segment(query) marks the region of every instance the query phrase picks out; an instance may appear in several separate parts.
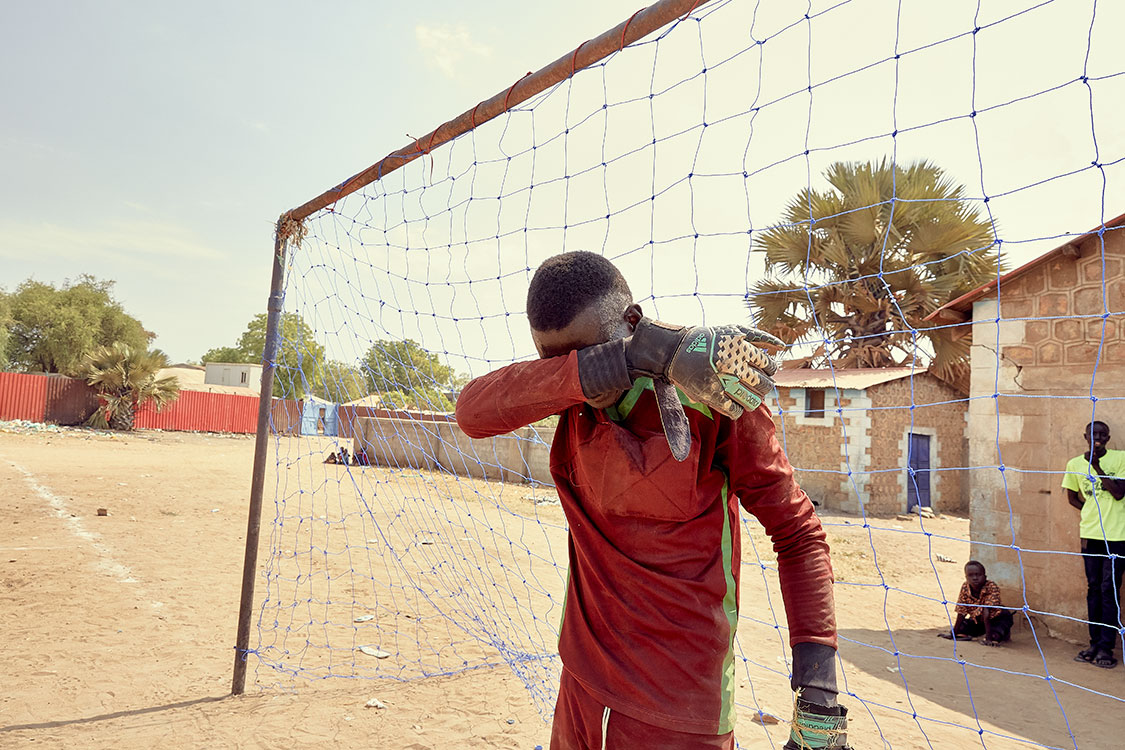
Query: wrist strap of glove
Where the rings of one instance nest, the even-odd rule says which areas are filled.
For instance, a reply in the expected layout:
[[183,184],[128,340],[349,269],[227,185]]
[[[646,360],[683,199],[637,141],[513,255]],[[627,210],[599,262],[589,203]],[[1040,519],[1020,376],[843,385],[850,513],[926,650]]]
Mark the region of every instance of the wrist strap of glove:
[[652,377],[656,380],[665,379],[666,371],[686,333],[686,328],[643,317],[636,325],[627,348],[627,365],[629,372],[633,377],[644,376]]
[[676,387],[670,383],[654,380],[654,389],[662,426],[673,457],[676,461],[683,461],[689,456],[691,445],[691,435],[690,426],[676,391]]
[[793,690],[814,688],[819,692],[811,698],[812,702],[831,706],[835,703],[817,699],[822,697],[820,690],[833,696],[838,692],[836,677],[836,649],[829,646],[812,642],[802,642],[792,646],[793,666],[791,685]]
[[577,351],[580,383],[584,394],[588,399],[606,394],[627,390],[633,385],[626,363],[626,339],[616,339],[605,343],[584,348]]
[[[627,363],[628,339],[617,339],[612,341],[578,350],[578,365],[580,381],[584,394],[588,399],[629,389],[632,385],[632,375]],[[660,380],[654,380],[655,394],[662,425],[673,457],[678,461],[684,461],[690,453],[691,439],[690,427],[674,385]]]

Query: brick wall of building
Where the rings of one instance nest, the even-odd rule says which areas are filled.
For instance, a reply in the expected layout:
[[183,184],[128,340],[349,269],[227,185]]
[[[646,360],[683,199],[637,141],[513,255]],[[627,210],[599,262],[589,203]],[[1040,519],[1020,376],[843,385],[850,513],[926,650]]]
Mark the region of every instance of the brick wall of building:
[[[809,496],[826,508],[858,512],[859,506],[855,492],[848,487],[846,472],[840,471],[845,448],[845,434],[851,434],[858,416],[850,411],[859,392],[843,391],[837,404],[833,393],[826,393],[825,416],[821,418],[808,418],[804,416],[804,388],[777,388],[778,400],[769,405],[773,411],[778,439],[795,469],[798,481]],[[844,411],[842,416],[834,411],[837,407]]]
[[1086,638],[1085,625],[1065,618],[1085,619],[1085,581],[1080,557],[1069,553],[1078,551],[1078,511],[1069,506],[1060,484],[1066,461],[1086,450],[1081,431],[1093,417],[1108,423],[1116,436],[1109,446],[1125,450],[1125,399],[1125,365],[1125,229],[1105,232],[1104,252],[1098,236],[1085,241],[1070,255],[1058,255],[1011,282],[1002,284],[998,295],[975,302],[973,311],[972,400],[970,407],[970,483],[972,554],[986,564],[990,578],[1000,583],[1009,604],[1025,605],[1044,614],[1034,616],[1055,635],[1079,642]]
[[907,510],[908,461],[907,436],[912,432],[930,436],[931,452],[930,490],[932,508],[938,512],[966,513],[969,504],[966,467],[967,453],[966,419],[967,401],[958,392],[929,374],[921,373],[913,377],[873,386],[867,390],[872,403],[870,432],[871,438],[869,472],[867,486],[867,512],[875,514],[901,513]]
[[932,436],[932,504],[936,511],[963,512],[969,508],[965,474],[960,468],[966,465],[965,402],[956,392],[929,374],[921,373],[913,377],[872,386],[865,390],[841,389],[837,400],[835,389],[826,389],[825,416],[818,418],[804,415],[804,388],[778,388],[779,401],[773,405],[779,438],[797,472],[798,480],[807,493],[827,508],[859,513],[862,505],[865,512],[883,516],[907,511],[906,435],[913,415],[914,431]]

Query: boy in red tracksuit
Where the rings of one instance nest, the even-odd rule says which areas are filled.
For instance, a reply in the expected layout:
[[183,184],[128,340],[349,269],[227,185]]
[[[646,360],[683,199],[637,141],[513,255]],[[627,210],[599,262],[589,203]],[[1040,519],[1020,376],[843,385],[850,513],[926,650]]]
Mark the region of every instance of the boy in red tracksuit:
[[599,255],[577,251],[549,258],[536,272],[528,292],[528,316],[540,360],[512,364],[468,383],[457,400],[456,421],[470,437],[481,438],[505,433],[554,414],[561,415],[551,450],[551,471],[569,526],[569,581],[559,641],[563,670],[552,732],[551,750],[733,748],[735,664],[734,645],[738,614],[740,562],[739,503],[758,518],[773,541],[793,651],[794,723],[786,748],[846,748],[846,709],[836,704],[833,578],[825,534],[808,497],[797,485],[761,397],[771,389],[775,363],[758,346],[780,346],[782,342],[754,329],[733,326],[684,329],[644,318],[618,268]]

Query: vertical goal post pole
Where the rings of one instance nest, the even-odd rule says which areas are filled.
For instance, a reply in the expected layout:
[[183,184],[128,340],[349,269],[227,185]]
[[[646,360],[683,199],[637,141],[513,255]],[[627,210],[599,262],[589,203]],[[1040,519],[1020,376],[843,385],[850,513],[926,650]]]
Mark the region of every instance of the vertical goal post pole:
[[260,534],[261,512],[272,405],[272,395],[280,333],[280,318],[283,305],[284,260],[292,226],[280,219],[276,225],[266,331],[262,362],[261,386],[245,547],[232,683],[232,696],[244,693],[255,580],[257,569],[257,556]]

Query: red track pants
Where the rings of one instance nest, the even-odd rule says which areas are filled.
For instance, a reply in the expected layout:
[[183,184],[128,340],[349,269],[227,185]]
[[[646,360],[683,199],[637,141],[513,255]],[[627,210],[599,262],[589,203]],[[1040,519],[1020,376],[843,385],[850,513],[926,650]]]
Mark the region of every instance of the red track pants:
[[696,734],[680,732],[647,724],[618,712],[613,712],[585,690],[580,683],[563,669],[553,723],[550,750],[688,750],[734,750],[734,732],[721,735]]

